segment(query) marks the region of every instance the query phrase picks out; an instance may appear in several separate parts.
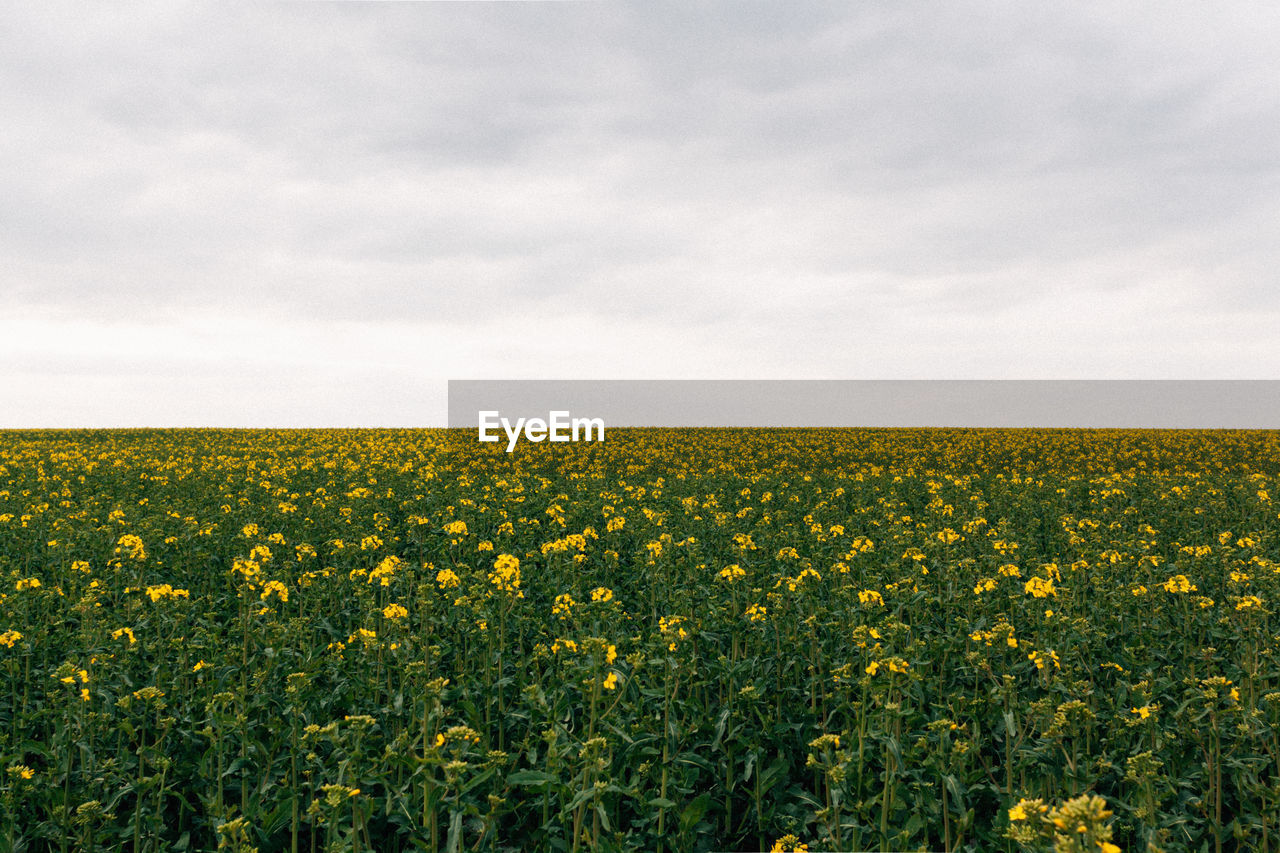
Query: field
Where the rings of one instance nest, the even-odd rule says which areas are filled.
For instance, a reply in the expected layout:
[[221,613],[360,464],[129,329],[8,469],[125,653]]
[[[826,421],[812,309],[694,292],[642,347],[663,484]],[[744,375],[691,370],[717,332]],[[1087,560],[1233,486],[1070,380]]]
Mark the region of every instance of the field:
[[0,434],[0,848],[14,851],[781,850],[1266,850],[1280,834],[1280,670],[1275,663],[1280,432],[908,430],[611,430],[604,444],[523,445],[510,455],[464,431],[208,431],[9,432]]

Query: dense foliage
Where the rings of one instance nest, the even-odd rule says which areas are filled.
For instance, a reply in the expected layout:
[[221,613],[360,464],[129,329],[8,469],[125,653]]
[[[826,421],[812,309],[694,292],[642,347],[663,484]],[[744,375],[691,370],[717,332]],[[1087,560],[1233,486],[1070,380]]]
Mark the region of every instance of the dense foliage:
[[604,444],[523,445],[510,455],[464,431],[20,431],[0,434],[0,848],[19,850],[601,850],[934,849],[1263,849],[1280,830],[1280,675],[1276,663],[1278,433],[1264,432],[901,430],[611,430]]

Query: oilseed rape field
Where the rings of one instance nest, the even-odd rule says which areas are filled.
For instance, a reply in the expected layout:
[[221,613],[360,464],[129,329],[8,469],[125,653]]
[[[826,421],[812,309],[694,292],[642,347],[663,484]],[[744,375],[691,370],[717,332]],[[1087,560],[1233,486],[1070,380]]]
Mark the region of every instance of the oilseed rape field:
[[1280,675],[1275,607],[1280,598],[1280,432],[1244,431],[612,429],[606,443],[523,445],[510,454],[464,430],[19,431],[0,434],[0,850],[257,851],[1268,850],[1280,836]]

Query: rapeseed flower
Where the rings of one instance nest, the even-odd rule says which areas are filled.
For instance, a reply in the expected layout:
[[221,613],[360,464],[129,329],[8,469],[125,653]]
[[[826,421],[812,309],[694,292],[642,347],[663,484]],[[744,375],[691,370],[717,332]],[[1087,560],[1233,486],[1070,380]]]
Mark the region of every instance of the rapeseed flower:
[[884,606],[884,600],[882,594],[875,590],[861,590],[858,594],[859,601],[862,605],[869,606]]
[[1197,587],[1188,579],[1186,575],[1179,574],[1170,578],[1161,585],[1167,592],[1175,594],[1182,594],[1197,591]]
[[1025,592],[1036,598],[1042,598],[1056,596],[1057,592],[1052,579],[1039,577],[1029,579],[1024,586]]
[[131,534],[125,534],[119,538],[115,550],[116,555],[124,558],[136,560],[142,560],[146,559],[146,553],[143,541],[138,536]]
[[809,849],[807,844],[802,843],[796,835],[792,834],[787,834],[776,840],[774,844],[770,849],[770,853],[806,853]]
[[1060,669],[1060,662],[1057,653],[1051,650],[1046,652],[1034,651],[1028,654],[1027,658],[1033,662],[1038,670],[1044,670],[1051,664],[1054,669]]
[[152,602],[157,602],[163,599],[191,598],[188,590],[184,589],[175,589],[168,583],[159,585],[148,586],[145,591],[146,595],[150,598]]
[[288,590],[283,583],[277,580],[269,580],[264,585],[259,599],[266,600],[273,595],[282,602],[287,602],[289,598]]
[[733,564],[725,567],[718,572],[717,579],[723,581],[731,583],[746,576],[745,571],[738,564]]
[[496,559],[493,567],[488,576],[490,583],[500,591],[513,594],[517,597],[523,597],[523,592],[519,589],[521,580],[519,559],[512,554],[501,554]]

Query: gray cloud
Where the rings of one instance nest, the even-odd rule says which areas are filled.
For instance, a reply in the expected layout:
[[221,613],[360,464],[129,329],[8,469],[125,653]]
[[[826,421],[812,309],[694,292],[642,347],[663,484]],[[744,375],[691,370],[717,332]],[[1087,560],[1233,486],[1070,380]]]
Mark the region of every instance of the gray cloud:
[[[707,3],[314,3],[8,7],[0,13],[9,42],[1,57],[0,260],[8,323],[107,340],[130,323],[184,329],[231,350],[259,334],[290,340],[290,376],[320,388],[336,363],[309,350],[349,329],[416,328],[385,336],[403,348],[345,355],[356,377],[394,370],[439,381],[465,370],[569,372],[683,370],[689,375],[1024,375],[1103,375],[1267,375],[1280,364],[1267,324],[1275,311],[1279,165],[1271,130],[1280,123],[1280,12],[1242,3],[1172,11],[1150,5],[748,3]],[[144,381],[156,360],[187,370],[199,357],[159,331],[132,361],[87,347],[57,356],[4,350],[38,421],[32,377],[112,372],[121,382]],[[209,387],[232,387],[281,353],[265,349]],[[423,365],[422,337],[446,338],[454,349]],[[333,423],[335,406],[301,407],[299,423]]]

